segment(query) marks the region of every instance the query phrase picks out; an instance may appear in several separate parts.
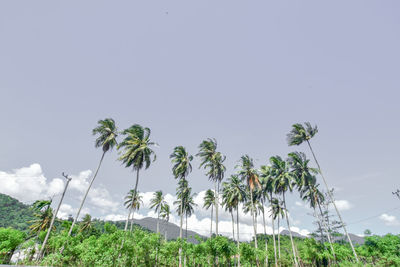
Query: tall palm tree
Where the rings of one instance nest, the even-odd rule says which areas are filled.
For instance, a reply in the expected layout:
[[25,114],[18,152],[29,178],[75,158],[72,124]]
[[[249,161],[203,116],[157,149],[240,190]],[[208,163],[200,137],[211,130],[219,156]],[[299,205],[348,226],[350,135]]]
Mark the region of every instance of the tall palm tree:
[[[170,210],[170,206],[166,203],[165,203],[161,206],[160,217],[161,218],[168,224],[170,217],[171,212]],[[165,239],[167,242],[167,231],[168,227],[169,226],[165,227],[165,232],[164,237],[165,235]]]
[[225,207],[225,211],[229,212],[231,216],[232,226],[232,238],[234,242],[235,240],[234,221],[233,211],[236,207],[236,203],[233,202],[231,196],[232,189],[230,187],[231,184],[227,182],[223,182],[225,183],[222,183],[222,206]]
[[[239,249],[240,244],[239,242],[240,238],[239,229],[239,207],[240,203],[244,203],[245,202],[247,197],[246,195],[246,191],[245,187],[237,175],[232,175],[228,180],[229,185],[228,186],[229,190],[226,192],[224,194],[225,201],[231,203],[228,205],[230,205],[236,209],[237,232],[237,248],[239,252]],[[238,266],[240,267],[240,253],[238,253]]]
[[126,195],[124,204],[127,209],[129,209],[129,214],[127,219],[125,225],[124,231],[126,231],[128,226],[129,220],[131,221],[130,231],[131,233],[133,228],[133,224],[134,214],[135,210],[139,210],[141,205],[142,203],[143,205],[142,197],[138,192],[134,190],[130,190],[127,195]]
[[[134,124],[129,128],[124,130],[122,133],[124,137],[123,141],[117,146],[118,150],[122,149],[120,158],[118,158],[127,168],[130,167],[136,172],[136,180],[134,190],[134,192],[137,192],[138,185],[139,179],[139,171],[143,168],[148,169],[152,162],[156,161],[156,155],[152,148],[152,147],[157,145],[156,143],[151,141],[150,136],[151,132],[149,128],[136,124]],[[128,220],[132,211],[131,209],[128,215]]]
[[160,190],[155,192],[154,191],[153,197],[150,201],[150,208],[154,208],[156,213],[157,213],[157,233],[159,233],[159,224],[161,208],[165,203],[163,192]]
[[[274,179],[272,174],[271,173],[271,166],[267,166],[263,165],[260,169],[260,175],[262,179],[261,183],[262,185],[263,194],[264,196],[268,196],[269,194],[270,207],[271,213],[272,211],[272,207],[273,193],[275,192],[274,183],[273,184]],[[276,267],[278,266],[277,255],[276,240],[275,235],[275,224],[274,220],[275,220],[274,216],[271,216],[272,220],[272,231],[273,237],[274,255],[275,265]],[[279,227],[278,230],[279,232]]]
[[226,168],[223,164],[226,158],[222,153],[216,151],[217,149],[217,143],[215,139],[208,138],[208,139],[202,141],[202,142],[199,146],[199,152],[195,155],[201,158],[200,168],[202,167],[207,170],[206,174],[210,181],[214,182],[215,192],[215,201],[216,223],[216,234],[218,237],[218,220],[219,198],[219,190],[220,184],[223,179]]
[[210,238],[212,237],[212,233],[213,217],[213,207],[215,203],[215,194],[213,190],[209,189],[208,189],[205,194],[204,199],[203,197],[204,202],[203,207],[207,209],[208,210],[211,206],[211,217],[210,234]]
[[260,203],[259,190],[254,190],[252,194],[250,192],[249,187],[247,190],[247,196],[248,194],[247,200],[248,201],[244,202],[243,209],[244,213],[246,214],[250,212],[253,218],[253,223],[254,233],[255,239],[254,237],[255,243],[255,247],[258,248],[257,241],[257,218],[259,211]]
[[349,243],[352,249],[356,262],[359,262],[358,257],[344,223],[339,211],[336,205],[335,200],[333,196],[330,192],[330,189],[324,176],[318,161],[312,148],[310,141],[315,135],[318,131],[317,125],[313,127],[309,122],[304,122],[304,126],[299,123],[293,124],[291,131],[287,135],[287,141],[289,146],[298,145],[303,144],[301,143],[306,142],[313,156],[314,160],[317,165],[320,174],[322,178],[329,196],[330,200],[334,206],[337,214],[339,218],[343,229],[345,233]]
[[261,188],[258,193],[260,202],[259,209],[260,213],[262,214],[263,226],[264,233],[265,239],[265,248],[266,252],[265,265],[266,267],[268,264],[268,242],[266,230],[265,210],[265,205],[266,201],[269,201],[269,195],[267,191],[265,189],[266,185],[268,182],[267,178],[266,180],[261,174],[259,181],[260,179]]
[[271,166],[273,172],[274,178],[274,184],[275,192],[282,195],[283,202],[285,215],[291,241],[294,263],[296,267],[298,266],[298,261],[297,261],[295,245],[294,244],[288,216],[287,211],[285,195],[286,192],[289,191],[291,192],[295,183],[294,177],[289,169],[289,163],[283,160],[279,156],[275,156],[270,158]]
[[[247,155],[243,155],[240,160],[240,164],[235,167],[239,168],[238,175],[242,180],[242,181],[246,181],[248,187],[250,198],[251,205],[252,207],[251,212],[253,220],[253,224],[255,245],[256,250],[258,248],[257,239],[257,233],[255,219],[256,215],[254,211],[254,200],[253,195],[254,191],[256,188],[260,189],[261,187],[259,180],[259,175],[257,171],[254,167],[254,163],[252,158],[251,158]],[[257,266],[259,266],[259,262],[257,254],[256,256]]]
[[[180,181],[182,187],[186,181],[187,176],[189,175],[192,170],[191,160],[193,160],[193,156],[189,154],[183,146],[175,147],[173,152],[170,156],[173,165],[172,169],[174,177]],[[181,197],[180,224],[180,239],[182,239],[183,213],[183,196],[184,192],[178,192],[178,198],[181,193]],[[182,265],[182,248],[180,245],[179,252],[179,267],[183,266]]]
[[92,179],[89,184],[76,215],[72,224],[69,230],[68,235],[69,236],[71,235],[73,228],[77,221],[88,194],[91,188],[100,168],[106,152],[110,151],[113,147],[117,145],[117,140],[116,142],[117,134],[117,128],[115,122],[112,118],[106,118],[106,119],[98,121],[98,126],[92,130],[92,134],[97,136],[95,143],[96,148],[102,147],[103,152],[99,162],[98,166],[94,175]]
[[[271,201],[271,216],[273,221],[277,219],[278,240],[278,255],[279,259],[281,258],[280,241],[280,229],[279,231],[280,225],[280,218],[284,219],[283,218],[285,217],[283,205],[281,201],[278,201],[280,200],[276,198],[272,198]],[[277,263],[276,261],[276,265],[277,267]],[[274,228],[273,231],[274,233]]]

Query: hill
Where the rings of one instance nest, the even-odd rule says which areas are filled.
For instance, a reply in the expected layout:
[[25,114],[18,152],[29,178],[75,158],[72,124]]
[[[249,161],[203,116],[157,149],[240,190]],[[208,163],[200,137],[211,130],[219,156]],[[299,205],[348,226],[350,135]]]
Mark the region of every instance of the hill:
[[19,230],[26,231],[28,230],[29,225],[28,221],[34,220],[33,212],[30,210],[28,205],[24,204],[16,199],[4,194],[0,194],[0,227],[11,227]]

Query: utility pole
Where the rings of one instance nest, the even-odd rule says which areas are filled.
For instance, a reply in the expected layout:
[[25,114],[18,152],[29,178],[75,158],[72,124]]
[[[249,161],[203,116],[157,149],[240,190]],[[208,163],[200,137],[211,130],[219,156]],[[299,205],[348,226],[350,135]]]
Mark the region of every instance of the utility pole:
[[64,190],[57,208],[52,218],[49,229],[48,230],[43,243],[40,251],[37,258],[38,262],[43,256],[43,252],[51,232],[54,222],[58,212],[63,200],[65,194],[70,181],[71,181],[72,178],[71,178],[63,172],[62,175],[65,179],[66,177],[67,182],[65,186]]

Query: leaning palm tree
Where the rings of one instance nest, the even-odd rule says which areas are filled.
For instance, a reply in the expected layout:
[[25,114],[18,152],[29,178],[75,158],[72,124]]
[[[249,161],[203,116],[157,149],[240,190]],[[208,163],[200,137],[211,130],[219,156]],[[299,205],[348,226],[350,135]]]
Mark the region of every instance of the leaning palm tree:
[[213,190],[209,189],[208,189],[205,194],[204,198],[203,199],[204,201],[203,208],[205,208],[208,210],[211,206],[211,217],[210,234],[210,238],[212,237],[212,233],[213,217],[213,207],[215,203],[215,194]]
[[124,203],[125,207],[129,210],[129,214],[126,221],[124,231],[126,231],[128,226],[129,220],[131,221],[130,231],[131,233],[133,228],[133,224],[134,214],[135,210],[139,210],[141,205],[142,203],[143,205],[142,197],[139,193],[134,190],[130,190],[125,198],[125,202]]
[[340,220],[343,229],[345,233],[349,243],[352,249],[356,262],[359,262],[358,257],[344,223],[339,211],[336,205],[335,200],[333,196],[330,192],[330,189],[324,176],[322,172],[321,168],[317,159],[310,143],[311,138],[313,138],[318,131],[317,125],[313,127],[309,122],[305,122],[304,125],[297,123],[293,125],[291,131],[287,135],[287,141],[289,146],[298,145],[303,144],[301,143],[306,142],[313,156],[314,160],[317,165],[319,172],[321,175],[330,199],[333,205]]
[[[260,189],[261,187],[259,180],[259,175],[257,171],[254,167],[254,163],[252,158],[251,158],[247,155],[243,155],[240,160],[240,164],[235,167],[239,168],[238,175],[242,180],[242,181],[246,181],[248,187],[251,205],[253,207],[255,206],[254,203],[253,193],[256,188]],[[251,210],[254,228],[254,234],[255,246],[256,250],[258,248],[257,239],[257,233],[255,221],[255,217],[256,215],[253,208]],[[256,257],[257,264],[259,267],[259,262],[257,254]]]
[[[193,160],[193,156],[189,154],[183,146],[175,147],[173,152],[170,156],[173,166],[172,170],[175,178],[180,180],[178,181],[182,183],[181,187],[186,181],[187,177],[192,170],[191,160]],[[179,192],[182,194],[180,200],[181,198],[180,223],[180,239],[182,239],[183,213],[183,196],[184,192]],[[183,266],[182,265],[182,248],[180,245],[179,252],[179,267]],[[178,196],[179,198],[179,193]]]
[[163,192],[160,190],[155,192],[154,191],[153,197],[150,201],[150,207],[151,209],[155,209],[155,211],[157,214],[157,233],[159,233],[159,224],[161,208],[165,203]]
[[[161,206],[160,217],[161,218],[168,224],[170,217],[171,212],[170,210],[170,206],[166,203],[165,203]],[[165,227],[165,232],[164,237],[165,235],[165,239],[167,242],[167,232],[168,226]]]
[[291,192],[295,183],[295,179],[289,169],[289,163],[283,160],[279,156],[275,156],[270,158],[271,166],[274,177],[274,183],[275,193],[282,195],[282,198],[284,207],[285,215],[289,233],[292,246],[293,257],[294,261],[294,265],[297,267],[298,263],[296,255],[296,251],[293,239],[288,216],[287,212],[285,194],[288,190]]
[[201,161],[200,168],[204,167],[203,168],[207,170],[206,174],[210,181],[214,182],[215,192],[215,201],[216,225],[216,234],[218,237],[218,219],[219,197],[219,190],[220,184],[223,179],[226,168],[223,164],[226,158],[222,153],[216,151],[217,147],[217,143],[215,139],[208,138],[207,140],[203,140],[199,147],[199,152],[195,155],[199,157]]
[[[260,173],[262,189],[264,197],[266,197],[270,202],[270,209],[272,213],[272,207],[273,193],[275,192],[273,180],[274,180],[272,175],[271,173],[272,171],[270,166],[268,166],[263,165],[260,169]],[[278,267],[277,254],[276,242],[275,233],[275,224],[274,220],[275,220],[274,216],[271,216],[272,220],[272,229],[273,239],[274,253],[275,267]],[[278,230],[279,232],[279,227]]]
[[[119,159],[127,167],[131,167],[136,173],[136,181],[134,189],[134,192],[137,192],[138,185],[139,179],[139,171],[143,168],[148,169],[152,162],[156,161],[156,155],[152,148],[153,146],[157,145],[156,143],[151,141],[150,136],[151,132],[149,128],[136,124],[125,130],[121,133],[125,136],[123,140],[118,146],[118,150],[123,150]],[[130,209],[129,214],[132,213]]]
[[98,126],[92,130],[92,134],[98,136],[95,142],[95,147],[97,148],[102,147],[103,152],[99,162],[98,166],[94,175],[92,179],[89,184],[76,215],[72,224],[69,230],[68,235],[69,236],[71,235],[73,228],[77,221],[88,194],[92,186],[94,181],[96,178],[101,165],[105,155],[108,151],[112,150],[112,148],[118,144],[116,140],[117,136],[117,128],[115,125],[115,121],[111,118],[106,118],[106,119],[98,121]]

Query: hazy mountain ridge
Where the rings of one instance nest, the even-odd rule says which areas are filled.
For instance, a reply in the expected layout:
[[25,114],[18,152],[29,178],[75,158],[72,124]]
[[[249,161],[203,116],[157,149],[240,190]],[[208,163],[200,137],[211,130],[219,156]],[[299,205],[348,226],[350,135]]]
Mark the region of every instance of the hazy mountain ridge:
[[[0,227],[10,227],[21,230],[27,231],[29,226],[27,222],[34,219],[33,213],[30,209],[29,206],[10,196],[0,193]],[[179,238],[179,227],[178,225],[160,220],[159,230],[163,236],[167,231],[167,239],[171,240]],[[157,228],[157,218],[147,217],[142,219],[134,219],[134,223],[152,232],[156,232]],[[194,237],[197,236],[203,239],[208,237],[201,235],[194,231],[188,230],[187,235],[188,241],[194,243],[199,243]],[[364,238],[353,234],[349,234],[352,241],[358,244],[364,244]],[[123,221],[109,221],[114,224],[119,228],[123,229],[125,222]],[[303,238],[307,237],[296,232],[292,232],[293,237]],[[334,241],[346,241],[345,236],[334,237]],[[281,231],[281,235],[289,235],[288,229]],[[184,224],[183,235],[185,238],[185,226]]]

